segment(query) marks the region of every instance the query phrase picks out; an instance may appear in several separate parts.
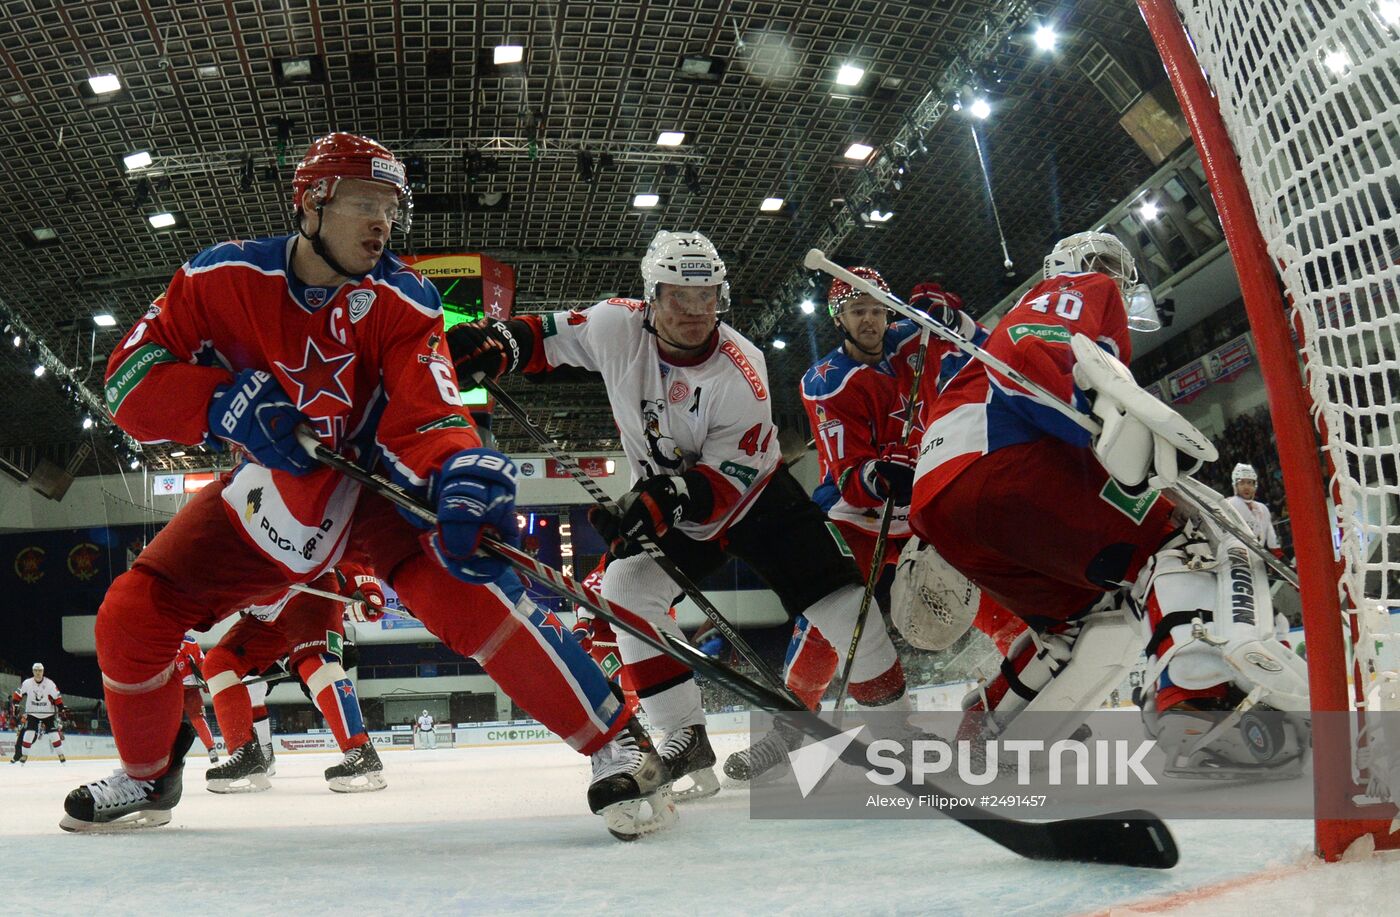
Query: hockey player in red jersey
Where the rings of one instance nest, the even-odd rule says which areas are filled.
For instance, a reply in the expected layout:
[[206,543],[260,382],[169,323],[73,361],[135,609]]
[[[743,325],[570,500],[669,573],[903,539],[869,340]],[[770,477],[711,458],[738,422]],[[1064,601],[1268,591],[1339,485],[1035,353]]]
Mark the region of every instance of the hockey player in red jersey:
[[206,749],[211,763],[218,763],[218,755],[212,733],[205,717],[201,683],[203,675],[204,654],[193,635],[187,633],[182,641],[175,663],[175,675],[180,679],[184,689],[184,715]]
[[[700,233],[660,231],[642,260],[643,299],[608,299],[583,311],[456,325],[448,336],[460,376],[543,372],[565,365],[601,372],[632,472],[634,488],[619,501],[620,521],[593,514],[617,559],[607,566],[601,592],[678,636],[679,628],[666,614],[681,590],[635,542],[649,536],[694,581],[715,570],[731,555],[741,558],[774,590],[790,615],[806,614],[836,643],[850,643],[863,590],[858,570],[829,534],[821,512],[781,462],[762,352],[719,318],[730,304],[726,267],[713,244]],[[674,777],[707,772],[716,760],[705,731],[700,693],[691,671],[625,634],[618,634],[620,656],[634,671],[638,696],[651,724],[667,734],[660,749]],[[894,648],[884,628],[865,628],[856,658],[852,680],[885,686],[866,696],[884,706],[908,705]]]
[[[812,496],[840,532],[865,580],[869,576],[887,499],[893,494],[895,510],[880,560],[875,602],[884,605],[900,553],[909,540],[908,504],[922,427],[916,414],[907,440],[904,427],[915,400],[922,406],[936,397],[940,379],[950,376],[967,358],[937,337],[928,338],[925,373],[915,372],[923,337],[913,320],[891,321],[887,306],[837,278],[830,285],[827,301],[830,316],[843,342],[816,362],[801,379],[801,392],[819,458],[819,483]],[[810,708],[815,709],[844,660],[848,646],[833,647],[806,618],[798,618],[786,657],[784,675],[787,687]],[[726,760],[725,773],[737,780],[753,779],[788,760],[786,752],[802,738],[793,732],[775,729]],[[918,286],[912,301],[930,316],[980,344],[988,334],[961,309],[961,298],[932,283]],[[888,693],[889,686],[878,682],[852,682],[849,695],[859,703],[868,703]],[[856,266],[852,272],[888,291],[888,285],[877,269]],[[916,374],[921,388],[916,399],[911,395]],[[892,677],[903,678],[901,668]],[[879,616],[878,604],[870,612]]]
[[[516,542],[515,466],[502,454],[483,447],[462,401],[444,342],[440,299],[434,287],[387,250],[391,229],[408,225],[412,205],[403,163],[373,140],[339,132],[314,141],[296,170],[291,199],[296,231],[287,236],[218,244],[191,259],[110,355],[105,388],[109,410],[120,427],[140,441],[241,447],[249,456],[229,477],[199,491],[107,592],[97,617],[96,644],[121,771],[69,793],[62,827],[77,830],[165,824],[179,798],[183,760],[194,733],[180,727],[180,687],[172,663],[184,632],[204,629],[258,598],[321,575],[348,550],[365,556],[435,635],[462,656],[473,656],[515,702],[595,763],[588,803],[616,834],[634,835],[637,809],[662,786],[662,764],[612,693],[604,675],[550,614],[536,607],[505,563],[477,551],[483,533]],[[429,530],[400,514],[390,503],[310,459],[295,437],[301,425],[363,467],[376,469],[436,507],[439,523]]]
[[[242,609],[240,620],[207,655],[205,672],[219,724],[230,752],[229,761],[205,772],[207,789],[217,793],[253,792],[268,789],[268,764],[260,741],[253,728],[253,704],[243,677],[268,668],[285,657],[288,670],[301,680],[325,720],[345,758],[325,771],[325,777],[332,791],[348,793],[385,789],[382,765],[364,725],[354,685],[343,667],[344,615],[348,605],[328,597],[289,589],[267,601]],[[384,598],[379,582],[368,568],[344,562],[309,585],[321,591],[338,594],[365,608],[365,620],[376,620],[383,614]]]
[[[1225,731],[1204,744],[1200,715],[1263,705],[1306,713],[1306,672],[1273,637],[1272,614],[1254,613],[1268,602],[1263,566],[1205,518],[1184,521],[1161,491],[1175,484],[1190,460],[1213,458],[1205,437],[1196,432],[1197,453],[1178,458],[1173,424],[1190,425],[1131,382],[1128,298],[1137,280],[1133,260],[1119,240],[1105,233],[1082,233],[1062,240],[1045,260],[1044,280],[1025,294],[991,334],[984,349],[1061,399],[1096,417],[1104,429],[1097,437],[976,359],[963,367],[931,406],[918,465],[909,524],[954,566],[1031,626],[1012,646],[998,676],[966,698],[965,708],[990,717],[990,728],[1009,738],[1065,739],[1120,684],[1145,642],[1155,687],[1144,701],[1144,720],[1169,757],[1169,773],[1242,773],[1297,764],[1307,750],[1307,725],[1292,720],[1264,759],[1241,729]],[[1248,591],[1249,603],[1219,607],[1233,589]],[[1220,576],[1230,576],[1231,588],[1217,588]]]

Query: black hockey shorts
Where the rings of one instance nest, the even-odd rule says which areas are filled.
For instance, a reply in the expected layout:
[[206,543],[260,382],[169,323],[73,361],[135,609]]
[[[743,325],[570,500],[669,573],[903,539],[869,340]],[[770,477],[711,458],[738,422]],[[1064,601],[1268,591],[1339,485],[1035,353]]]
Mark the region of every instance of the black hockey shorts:
[[823,513],[783,464],[779,466],[747,514],[717,541],[697,541],[673,529],[659,542],[666,554],[695,581],[721,567],[729,555],[744,561],[777,594],[789,616],[795,616],[835,590],[847,585],[864,586],[858,568]]

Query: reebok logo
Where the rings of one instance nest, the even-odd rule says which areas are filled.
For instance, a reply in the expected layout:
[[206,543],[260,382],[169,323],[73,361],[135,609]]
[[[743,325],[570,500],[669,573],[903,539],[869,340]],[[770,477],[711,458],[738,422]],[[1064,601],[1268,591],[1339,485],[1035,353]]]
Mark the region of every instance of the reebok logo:
[[836,735],[788,752],[790,762],[801,796],[805,799],[819,784],[865,726],[861,725]]

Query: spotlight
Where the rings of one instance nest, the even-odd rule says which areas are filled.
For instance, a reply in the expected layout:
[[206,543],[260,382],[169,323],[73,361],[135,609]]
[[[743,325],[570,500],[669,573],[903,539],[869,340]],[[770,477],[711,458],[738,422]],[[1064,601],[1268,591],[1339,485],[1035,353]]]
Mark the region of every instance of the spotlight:
[[866,161],[874,151],[874,148],[864,143],[854,142],[849,145],[842,155],[846,158],[857,161]]
[[786,346],[786,342],[781,338],[773,338],[772,345],[773,349],[778,350],[783,350]]
[[88,82],[93,93],[99,95],[114,92],[121,88],[121,83],[119,78],[113,74],[101,74],[89,77]]
[[93,419],[89,416],[84,416],[82,420],[82,427],[85,431],[91,429],[94,425]]
[[680,131],[663,131],[657,136],[656,145],[661,146],[677,147],[683,144],[685,137],[685,133]]
[[140,459],[133,457],[129,462],[128,466],[132,471],[136,470],[140,468]]
[[970,106],[970,113],[976,118],[984,120],[991,114],[992,108],[986,99],[982,98],[978,98]]
[[33,373],[36,378],[44,376],[46,372],[46,368],[43,364],[39,364],[34,368]]
[[152,228],[159,229],[169,228],[175,226],[177,222],[177,218],[173,213],[167,212],[160,212],[148,216],[148,221]]
[[22,336],[18,334],[15,334],[12,339],[12,346],[15,348],[19,348],[22,346],[23,342]]
[[849,86],[855,86],[859,84],[865,75],[865,70],[857,65],[849,64],[843,64],[839,69],[835,80],[838,85]]
[[1144,199],[1138,209],[1139,214],[1143,220],[1148,222],[1153,221],[1159,216],[1160,210],[1157,204],[1152,199]]
[[1055,50],[1058,37],[1056,30],[1052,26],[1046,25],[1041,25],[1036,30],[1034,34],[1034,41],[1036,46],[1039,50],[1049,52]]
[[515,45],[496,45],[493,50],[493,64],[498,67],[511,64],[520,64],[523,60],[523,46]]
[[93,322],[96,326],[106,328],[114,327],[117,323],[115,317],[109,313],[99,313],[92,317]]
[[801,312],[806,315],[812,315],[815,311],[815,305],[813,301],[809,299],[803,299],[799,305]]
[[151,154],[147,151],[142,150],[123,156],[123,162],[128,172],[135,171],[149,167],[153,161]]
[[634,196],[633,205],[636,208],[651,208],[657,206],[660,200],[659,195],[652,193],[639,193]]
[[759,209],[764,212],[775,212],[782,209],[784,203],[784,199],[780,197],[767,197],[762,202]]

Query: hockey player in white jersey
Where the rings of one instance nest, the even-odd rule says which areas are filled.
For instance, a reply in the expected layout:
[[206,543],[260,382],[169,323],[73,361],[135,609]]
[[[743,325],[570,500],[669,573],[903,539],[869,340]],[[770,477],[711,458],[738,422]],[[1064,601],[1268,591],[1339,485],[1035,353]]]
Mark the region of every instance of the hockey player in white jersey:
[[[699,233],[661,231],[654,237],[642,262],[643,299],[608,299],[582,311],[458,325],[447,333],[459,378],[522,371],[530,375],[569,365],[601,373],[634,479],[633,489],[619,501],[620,521],[593,514],[616,557],[605,573],[601,593],[678,636],[678,626],[666,613],[682,592],[650,557],[637,551],[636,540],[647,535],[693,580],[718,568],[730,554],[743,560],[774,590],[790,615],[806,614],[837,647],[849,645],[864,588],[859,573],[828,532],[823,514],[782,464],[762,352],[720,318],[731,305],[725,265],[710,241]],[[659,750],[673,778],[698,774],[710,780],[715,757],[706,734],[700,694],[691,671],[627,635],[617,635],[620,654],[633,673],[639,700],[652,725],[666,733]],[[885,692],[867,692],[881,709],[906,709],[909,703],[894,647],[884,627],[866,627],[859,646],[851,681],[887,684]]]
[[1257,493],[1258,477],[1254,467],[1241,462],[1232,469],[1231,480],[1234,493],[1226,502],[1238,512],[1261,545],[1282,560],[1283,552],[1267,505],[1255,499]]
[[418,747],[424,749],[435,749],[437,745],[437,738],[434,719],[428,710],[424,709],[416,720],[416,727],[418,735]]
[[[51,748],[61,763],[67,762],[62,750],[63,739],[62,726],[59,716],[65,710],[61,693],[52,679],[46,678],[44,664],[36,662],[32,668],[32,677],[25,679],[13,695],[12,700],[16,710],[16,748],[11,762],[26,763],[33,744],[42,736],[48,735]],[[18,716],[20,704],[23,704],[23,720]]]

